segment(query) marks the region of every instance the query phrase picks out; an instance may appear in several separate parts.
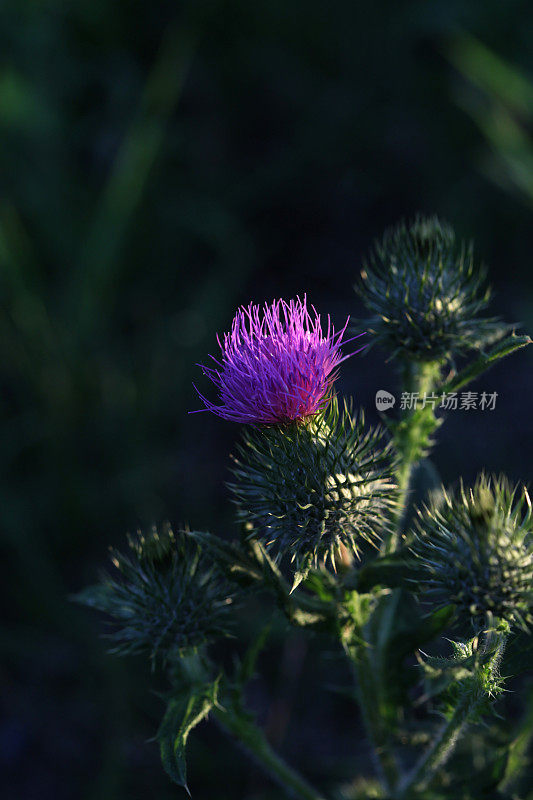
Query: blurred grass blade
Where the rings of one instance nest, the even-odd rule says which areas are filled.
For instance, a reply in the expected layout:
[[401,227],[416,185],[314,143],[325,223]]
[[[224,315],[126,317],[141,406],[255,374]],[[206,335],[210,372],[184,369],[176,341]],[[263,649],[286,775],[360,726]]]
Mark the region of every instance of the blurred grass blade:
[[516,187],[533,204],[533,141],[526,127],[533,121],[533,81],[529,79],[516,67],[509,64],[476,39],[468,34],[462,34],[454,38],[447,51],[449,60],[467,82],[467,86],[456,89],[456,102],[474,120],[492,149],[493,155],[485,159],[482,168],[489,178],[505,188]]
[[509,64],[474,37],[468,34],[462,34],[453,39],[448,51],[448,57],[457,70],[474,85],[493,98],[500,101],[525,118],[529,120],[533,119],[533,83],[516,67]]
[[156,62],[146,82],[137,116],[126,135],[97,209],[72,277],[71,294],[75,298],[70,307],[77,316],[77,324],[82,335],[89,333],[111,300],[113,287],[118,287],[117,277],[120,264],[120,249],[128,226],[141,200],[152,167],[160,151],[164,139],[166,123],[179,99],[193,52],[193,35],[176,24],[169,29],[161,45]]

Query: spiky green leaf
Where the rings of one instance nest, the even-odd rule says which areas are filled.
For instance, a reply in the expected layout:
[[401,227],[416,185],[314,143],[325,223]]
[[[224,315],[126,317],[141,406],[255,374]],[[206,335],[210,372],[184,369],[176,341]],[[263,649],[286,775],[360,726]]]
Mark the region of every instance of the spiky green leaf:
[[199,685],[189,686],[177,697],[172,698],[168,703],[166,711],[157,734],[162,764],[166,772],[175,783],[184,788],[190,794],[187,782],[187,774],[185,754],[187,740],[190,733],[200,722],[206,718],[217,701],[219,678],[214,681]]

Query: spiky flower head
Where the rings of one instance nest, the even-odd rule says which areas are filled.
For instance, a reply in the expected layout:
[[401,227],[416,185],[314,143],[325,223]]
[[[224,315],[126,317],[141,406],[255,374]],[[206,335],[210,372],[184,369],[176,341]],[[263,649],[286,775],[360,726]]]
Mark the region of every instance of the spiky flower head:
[[255,425],[283,423],[302,419],[314,414],[328,402],[340,363],[347,357],[342,355],[340,346],[348,321],[339,332],[335,331],[328,316],[327,327],[323,330],[321,317],[312,305],[308,309],[306,297],[288,301],[278,300],[261,307],[252,303],[238,310],[230,330],[219,343],[221,350],[221,360],[214,359],[216,367],[202,366],[203,372],[213,381],[219,392],[219,404],[212,402],[199,393],[206,409],[227,420]]
[[365,263],[356,289],[374,317],[365,323],[375,340],[391,350],[393,355],[421,361],[441,361],[456,353],[473,348],[478,348],[502,336],[509,328],[493,318],[482,318],[478,316],[487,305],[490,298],[490,290],[484,286],[486,273],[474,264],[472,247],[457,242],[453,229],[435,217],[417,217],[409,224],[401,224],[386,231],[381,240],[376,242]]
[[234,482],[230,484],[240,519],[253,537],[260,538],[276,560],[288,555],[300,579],[319,561],[330,559],[333,567],[342,545],[357,556],[364,541],[376,541],[387,527],[387,521],[396,498],[392,474],[393,460],[389,442],[384,441],[382,429],[365,427],[363,415],[353,416],[349,408],[339,409],[337,399],[333,398],[331,404],[300,426],[252,428],[246,430],[234,461]]
[[517,623],[523,626],[531,619],[530,609],[533,599],[533,523],[531,503],[527,490],[523,487],[512,487],[504,476],[488,478],[483,473],[469,491],[461,484],[458,492],[450,493],[445,492],[418,514],[416,534],[411,548],[426,577],[423,581],[423,591],[432,599],[443,604],[454,603],[464,618],[470,618],[475,627],[483,626],[488,614],[510,624]]
[[228,612],[232,599],[225,581],[206,563],[196,542],[185,532],[175,533],[168,524],[160,532],[154,527],[149,533],[128,537],[128,551],[123,553],[113,550],[111,554],[112,573],[104,575],[101,583],[80,593],[75,599],[109,615],[113,631],[109,636],[113,644],[112,652],[123,654],[149,653],[152,659],[164,662],[227,632]]

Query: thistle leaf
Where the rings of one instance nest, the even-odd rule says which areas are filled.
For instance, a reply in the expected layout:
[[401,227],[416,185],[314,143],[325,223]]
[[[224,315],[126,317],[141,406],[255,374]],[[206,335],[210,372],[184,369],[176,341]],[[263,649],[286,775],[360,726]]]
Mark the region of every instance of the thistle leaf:
[[161,761],[166,772],[175,783],[184,788],[190,796],[190,792],[187,783],[187,775],[185,753],[187,740],[191,730],[207,717],[212,708],[217,702],[217,697],[219,678],[212,682],[190,687],[179,697],[172,698],[169,702],[157,735],[160,748]]
[[485,372],[498,361],[507,356],[532,343],[532,339],[527,335],[517,335],[513,332],[511,335],[501,340],[492,348],[486,352],[481,353],[478,357],[457,374],[440,387],[438,389],[446,394],[457,391],[467,385]]
[[313,564],[313,557],[310,555],[304,557],[299,567],[294,574],[292,587],[290,593],[292,594],[301,583],[305,581],[310,571]]

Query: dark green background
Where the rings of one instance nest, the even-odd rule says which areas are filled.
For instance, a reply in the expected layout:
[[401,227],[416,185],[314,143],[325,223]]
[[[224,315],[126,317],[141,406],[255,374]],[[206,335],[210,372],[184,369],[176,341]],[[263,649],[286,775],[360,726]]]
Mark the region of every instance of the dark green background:
[[[163,704],[148,690],[150,677],[143,661],[116,661],[105,655],[100,622],[65,598],[96,578],[109,544],[121,542],[126,531],[165,519],[229,535],[235,531],[226,492],[228,453],[239,429],[207,415],[187,415],[200,405],[190,382],[210,391],[196,364],[216,352],[215,333],[228,327],[237,304],[303,293],[337,323],[363,311],[351,288],[367,246],[385,226],[419,211],[444,215],[464,237],[473,238],[496,291],[493,310],[532,333],[533,165],[533,6],[528,2],[336,2],[257,0],[226,2],[4,0],[0,9],[0,536],[3,599],[0,748],[1,793],[5,800],[180,798],[161,772],[155,746],[144,741],[155,732]],[[250,699],[280,749],[325,786],[332,775],[369,774],[370,767],[355,712],[347,702],[322,691],[339,669],[296,636],[283,645],[280,623]],[[435,459],[445,481],[473,478],[482,467],[527,480],[531,479],[533,354],[522,352],[487,374],[475,388],[499,393],[495,412],[454,413],[440,433]],[[195,800],[279,797],[216,730],[205,724],[192,739],[190,781]],[[396,389],[394,368],[378,350],[345,363],[339,387],[374,414],[373,401],[377,388]]]

